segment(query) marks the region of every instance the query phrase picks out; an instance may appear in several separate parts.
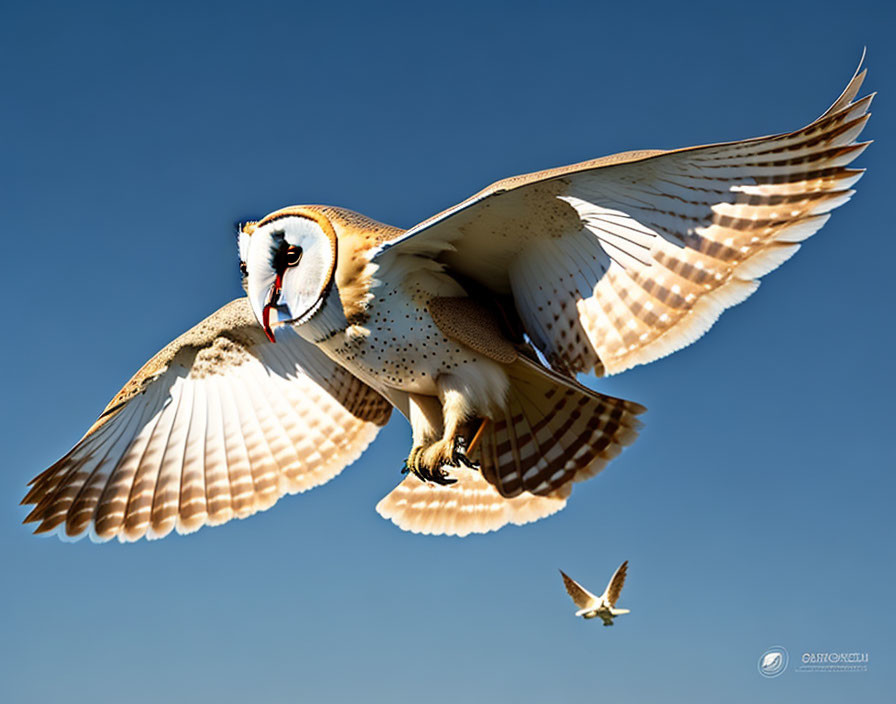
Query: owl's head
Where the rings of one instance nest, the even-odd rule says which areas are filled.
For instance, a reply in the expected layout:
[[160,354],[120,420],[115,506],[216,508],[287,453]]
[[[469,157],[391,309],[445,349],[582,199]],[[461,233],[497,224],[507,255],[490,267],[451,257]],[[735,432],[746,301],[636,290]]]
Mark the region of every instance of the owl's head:
[[247,223],[241,226],[239,234],[239,249],[245,288],[253,311],[264,329],[269,340],[274,341],[274,327],[284,323],[300,325],[309,320],[321,307],[330,289],[336,267],[337,243],[335,231],[327,218],[318,212],[300,207],[292,207],[277,211],[256,222]]

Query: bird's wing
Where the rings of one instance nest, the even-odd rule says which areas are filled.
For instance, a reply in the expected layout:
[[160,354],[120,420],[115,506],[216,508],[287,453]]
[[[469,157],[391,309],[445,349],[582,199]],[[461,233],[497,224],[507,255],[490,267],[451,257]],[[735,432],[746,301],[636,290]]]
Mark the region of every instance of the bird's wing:
[[872,96],[855,100],[866,71],[859,70],[830,110],[802,130],[735,142],[674,150],[633,152],[503,180],[381,245],[373,259],[408,253],[437,258],[446,268],[496,296],[510,296],[526,333],[556,369],[572,372],[614,373],[660,358],[698,339],[725,309],[747,298],[757,287],[759,278],[785,261],[829,218],[828,212],[848,201],[863,170],[846,168],[868,145],[856,141],[866,122]]
[[628,562],[626,559],[619,567],[611,578],[604,593],[604,597],[611,607],[615,606],[624,584],[626,578]]
[[89,535],[98,541],[117,537],[123,541],[163,537],[173,529],[188,534],[206,524],[215,525],[268,508],[284,494],[300,492],[326,482],[359,457],[391,415],[391,406],[382,396],[284,327],[276,344],[269,343],[250,310],[247,299],[241,298],[228,304],[165,347],[128,382],[78,444],[58,462],[34,479],[23,504],[36,504],[25,522],[38,522],[36,533],[56,532],[67,540]]
[[560,570],[567,592],[577,607],[584,609],[592,607],[597,605],[599,601],[598,597],[587,590],[574,580]]
[[403,530],[423,534],[465,536],[471,533],[485,533],[497,530],[509,523],[520,525],[539,520],[564,508],[571,490],[571,482],[545,496],[524,493],[512,498],[506,498],[476,470],[459,467],[450,469],[451,476],[457,482],[447,485],[425,483],[410,475],[377,504],[376,509],[381,516],[390,520]]

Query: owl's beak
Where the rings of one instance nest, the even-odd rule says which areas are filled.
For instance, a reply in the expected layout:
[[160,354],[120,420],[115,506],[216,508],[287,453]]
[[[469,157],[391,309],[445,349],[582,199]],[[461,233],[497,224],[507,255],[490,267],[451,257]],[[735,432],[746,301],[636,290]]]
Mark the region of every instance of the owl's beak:
[[267,301],[264,306],[262,312],[262,326],[268,340],[272,343],[276,342],[275,336],[270,321],[270,316],[271,310],[277,306],[278,304],[282,288],[282,273],[278,273],[268,295]]

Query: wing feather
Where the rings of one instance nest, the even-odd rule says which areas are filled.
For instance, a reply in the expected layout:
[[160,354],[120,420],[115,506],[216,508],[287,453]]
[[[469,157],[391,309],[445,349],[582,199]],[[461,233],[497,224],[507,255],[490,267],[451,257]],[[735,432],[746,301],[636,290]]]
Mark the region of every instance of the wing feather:
[[184,447],[182,480],[179,495],[175,529],[183,535],[199,529],[208,519],[207,494],[205,484],[205,444],[206,434],[205,429],[208,424],[208,393],[205,385],[193,385],[193,403],[191,420]]
[[222,403],[217,379],[211,378],[206,386],[208,418],[206,428],[204,456],[205,456],[205,480],[208,515],[207,521],[209,525],[219,525],[231,519],[234,514],[230,468],[236,461],[228,451],[227,438],[225,432]]
[[[139,411],[135,427],[137,433],[135,438],[116,467],[112,471],[100,498],[93,527],[97,538],[106,535],[116,535],[123,526],[130,490],[139,465],[159,417],[154,411],[155,406],[161,393],[161,386],[154,386],[147,391],[148,398]],[[107,423],[104,427],[111,427]]]
[[185,450],[192,414],[194,385],[182,381],[180,391],[172,405],[174,409],[171,424],[161,449],[161,460],[156,470],[156,477],[152,487],[152,497],[149,509],[149,524],[148,537],[155,539],[165,537],[174,527],[176,521]]
[[37,477],[22,503],[35,504],[25,521],[38,523],[35,533],[56,533],[66,540],[89,535],[93,540],[159,538],[175,531],[188,534],[207,524],[215,525],[265,509],[286,493],[296,493],[328,481],[362,453],[391,414],[390,402],[293,333],[285,330],[275,346],[266,340],[244,298],[227,305],[162,350],[117,395],[81,441],[58,462]]
[[220,379],[213,379],[212,382],[217,388],[221,402],[224,436],[233,512],[237,518],[243,518],[253,513],[254,491],[247,442],[242,429],[231,385]]
[[[178,378],[173,385],[171,396],[163,401],[161,417],[155,427],[137,469],[137,473],[129,494],[124,530],[125,535],[131,540],[148,535],[151,539],[153,535],[151,530],[152,512],[158,480],[165,459],[166,449],[173,432],[183,390],[183,378]],[[115,425],[114,420],[107,421],[107,425]],[[67,532],[69,538],[77,535]]]

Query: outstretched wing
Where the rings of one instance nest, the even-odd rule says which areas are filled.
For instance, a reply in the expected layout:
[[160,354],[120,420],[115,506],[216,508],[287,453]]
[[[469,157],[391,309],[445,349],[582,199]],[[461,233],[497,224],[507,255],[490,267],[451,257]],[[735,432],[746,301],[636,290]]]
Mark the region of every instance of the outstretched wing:
[[566,589],[576,606],[582,609],[590,608],[597,605],[599,600],[595,595],[591,593],[567,575],[561,570],[560,570]]
[[504,180],[382,245],[377,257],[419,252],[438,259],[451,271],[501,296],[509,295],[527,334],[556,369],[572,372],[616,373],[671,353],[699,338],[725,309],[745,299],[758,287],[758,279],[785,261],[828,220],[830,211],[846,202],[863,171],[846,168],[868,144],[855,142],[866,122],[872,96],[854,101],[866,72],[861,69],[831,108],[809,126],[791,133],[673,151],[632,152]]
[[605,596],[610,606],[615,606],[624,584],[626,578],[628,562],[627,560],[621,564],[612,577],[608,584],[605,592]]
[[485,533],[497,530],[509,523],[520,525],[539,520],[564,508],[572,487],[571,482],[547,495],[536,495],[525,492],[512,498],[506,498],[476,470],[459,467],[449,469],[455,483],[444,485],[423,482],[411,474],[377,504],[376,509],[381,516],[390,520],[403,530],[421,534],[464,536],[473,533]]
[[230,303],[161,350],[127,383],[79,443],[63,458],[33,480],[23,504],[36,504],[25,522],[38,522],[36,533],[56,532],[68,540],[89,534],[93,540],[159,538],[171,532],[189,533],[206,524],[216,525],[269,508],[284,494],[300,492],[326,482],[359,457],[388,419],[392,408],[382,396],[330,360],[315,347],[284,328],[275,345],[268,342],[250,310],[245,297]]

